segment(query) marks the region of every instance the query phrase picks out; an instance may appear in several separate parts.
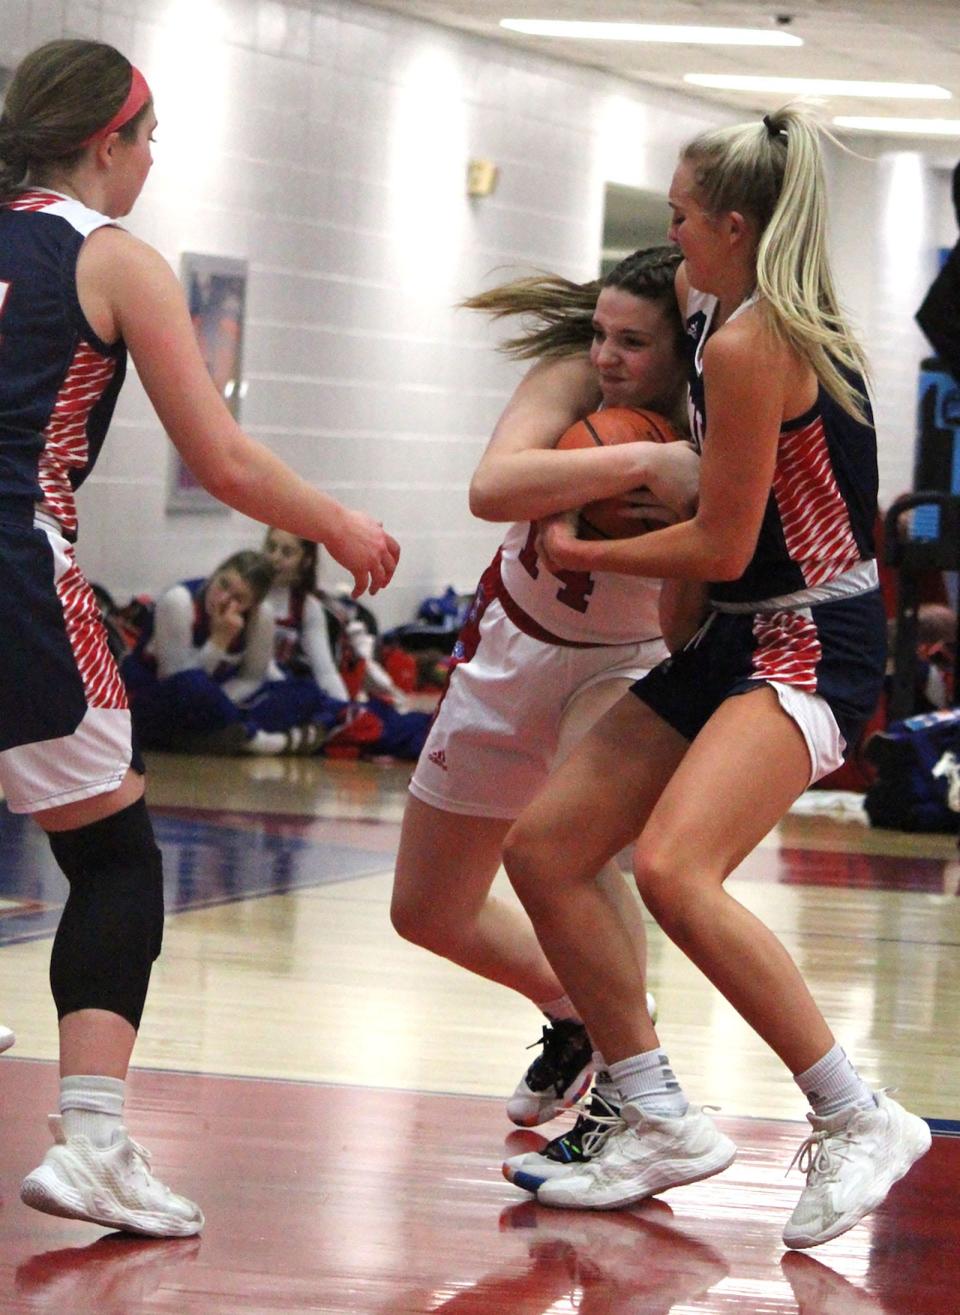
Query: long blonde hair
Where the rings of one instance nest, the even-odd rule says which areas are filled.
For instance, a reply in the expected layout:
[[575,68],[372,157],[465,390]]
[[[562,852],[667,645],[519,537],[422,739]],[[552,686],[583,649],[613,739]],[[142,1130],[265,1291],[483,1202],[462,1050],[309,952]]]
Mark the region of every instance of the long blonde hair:
[[863,382],[868,376],[866,357],[839,304],[827,252],[826,191],[818,124],[804,111],[788,105],[766,116],[763,121],[712,130],[695,138],[681,153],[681,159],[690,162],[705,210],[715,214],[735,210],[755,222],[759,236],[757,271],[758,308],[775,333],[790,344],[809,363],[823,387],[849,415],[864,421],[867,403]]

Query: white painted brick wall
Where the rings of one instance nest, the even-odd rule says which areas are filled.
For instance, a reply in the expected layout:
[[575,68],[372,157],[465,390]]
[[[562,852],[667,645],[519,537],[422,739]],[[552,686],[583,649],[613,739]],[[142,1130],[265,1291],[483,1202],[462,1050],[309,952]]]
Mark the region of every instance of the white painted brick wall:
[[[159,120],[157,163],[129,226],[178,265],[184,250],[242,258],[250,264],[245,350],[245,425],[306,476],[381,517],[402,542],[404,555],[394,585],[373,604],[384,625],[409,618],[419,599],[450,584],[469,590],[498,543],[499,529],[470,519],[466,495],[469,476],[519,369],[494,355],[490,327],[454,307],[457,300],[516,266],[552,268],[582,279],[598,268],[605,180],[665,191],[680,144],[724,116],[707,105],[341,0],[87,0],[0,0],[0,62],[11,64],[38,42],[65,33],[112,40],[143,67],[156,92]],[[885,495],[898,492],[911,465],[916,364],[924,350],[910,318],[943,223],[943,161],[917,223],[893,245],[874,227],[891,171],[842,157],[832,163],[838,279],[875,356]],[[260,539],[260,529],[241,516],[172,515],[165,510],[169,448],[132,373],[101,463],[81,494],[81,559],[87,571],[121,597],[207,570],[223,555]],[[485,201],[469,201],[464,188],[466,161],[473,156],[492,157],[501,167],[499,190]]]

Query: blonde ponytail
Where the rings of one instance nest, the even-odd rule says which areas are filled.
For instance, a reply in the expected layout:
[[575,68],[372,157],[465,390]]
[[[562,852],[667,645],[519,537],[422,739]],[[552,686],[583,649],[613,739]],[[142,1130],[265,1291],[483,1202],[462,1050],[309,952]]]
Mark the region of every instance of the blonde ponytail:
[[681,154],[693,165],[696,182],[708,212],[739,211],[754,221],[760,234],[757,259],[758,308],[773,332],[789,343],[811,366],[824,389],[847,413],[859,420],[866,419],[866,398],[859,381],[869,375],[865,356],[838,302],[827,250],[826,189],[817,123],[805,112],[789,105],[755,123],[721,129],[698,137]]

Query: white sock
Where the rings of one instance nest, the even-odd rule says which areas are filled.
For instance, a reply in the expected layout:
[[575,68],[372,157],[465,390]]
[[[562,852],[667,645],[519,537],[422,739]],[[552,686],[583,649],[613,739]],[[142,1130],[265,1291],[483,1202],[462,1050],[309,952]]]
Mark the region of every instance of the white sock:
[[287,746],[287,735],[282,732],[269,732],[262,730],[257,730],[252,737],[247,740],[241,751],[245,753],[260,755],[278,755],[284,752]]
[[840,1045],[836,1043],[825,1056],[810,1068],[793,1078],[806,1097],[814,1113],[820,1117],[828,1117],[845,1109],[854,1107],[867,1109],[875,1107],[876,1101],[872,1091],[863,1081]]
[[568,996],[564,995],[555,1000],[538,1004],[538,1008],[552,1021],[567,1020],[581,1022],[578,1012]]
[[608,1071],[624,1102],[639,1105],[644,1112],[662,1117],[681,1117],[686,1113],[689,1103],[672,1070],[667,1054],[659,1048],[608,1065]]
[[615,1110],[619,1109],[621,1101],[620,1094],[608,1070],[602,1054],[598,1051],[594,1051],[592,1056],[594,1067],[594,1073],[593,1092],[600,1097]]
[[95,1147],[106,1148],[112,1144],[115,1131],[122,1126],[123,1107],[125,1084],[123,1080],[97,1075],[78,1075],[60,1079],[60,1109],[64,1134],[68,1138],[84,1135]]

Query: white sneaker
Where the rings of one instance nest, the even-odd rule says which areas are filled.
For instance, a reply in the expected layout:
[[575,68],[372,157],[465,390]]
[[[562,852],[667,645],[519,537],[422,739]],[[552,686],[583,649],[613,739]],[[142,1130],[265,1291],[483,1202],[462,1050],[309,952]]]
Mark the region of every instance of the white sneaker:
[[20,1199],[28,1206],[56,1216],[83,1220],[111,1228],[152,1237],[182,1237],[199,1233],[205,1222],[198,1205],[176,1194],[152,1176],[149,1170],[149,1153],[132,1140],[122,1127],[109,1148],[97,1148],[84,1136],[65,1139],[59,1116],[51,1116],[49,1121],[56,1143],[47,1153],[42,1164],[22,1181]]
[[10,1048],[15,1043],[15,1035],[12,1030],[0,1024],[0,1053]]
[[629,1205],[655,1193],[710,1177],[731,1165],[738,1150],[703,1111],[691,1105],[682,1117],[660,1117],[646,1113],[632,1101],[623,1106],[617,1125],[604,1133],[604,1143],[588,1161],[570,1166],[568,1171],[545,1180],[537,1192],[537,1200],[546,1205],[571,1208],[614,1209]]
[[506,1179],[526,1191],[536,1193],[546,1179],[567,1174],[572,1164],[583,1163],[597,1154],[607,1137],[620,1123],[619,1099],[615,1105],[603,1097],[595,1083],[588,1105],[582,1109],[573,1127],[548,1142],[538,1150],[515,1155],[503,1162],[502,1171]]
[[826,1118],[807,1113],[814,1132],[803,1143],[793,1160],[807,1176],[807,1183],[782,1235],[785,1245],[797,1249],[810,1248],[842,1234],[882,1203],[890,1189],[931,1146],[931,1132],[925,1121],[905,1110],[883,1091],[878,1091],[876,1108],[847,1110]]

